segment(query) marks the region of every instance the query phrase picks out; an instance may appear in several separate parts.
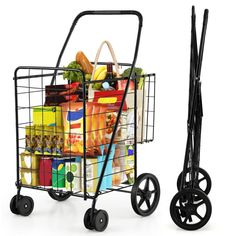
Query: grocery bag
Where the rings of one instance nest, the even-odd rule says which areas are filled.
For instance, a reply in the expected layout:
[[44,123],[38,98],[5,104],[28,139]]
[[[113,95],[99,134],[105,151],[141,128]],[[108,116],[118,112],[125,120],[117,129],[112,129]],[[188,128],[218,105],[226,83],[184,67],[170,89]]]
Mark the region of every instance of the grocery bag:
[[[113,63],[114,61],[115,70],[117,74],[117,78],[121,77],[120,75],[118,62],[117,61],[113,48],[110,42],[108,41],[103,41],[100,46],[97,52],[94,62],[94,66],[91,78],[91,81],[94,81],[94,77],[98,61],[101,51],[105,43],[107,45],[110,53],[112,57]],[[88,99],[91,100],[94,98],[94,92],[97,91],[101,91],[99,90],[94,90],[92,87],[93,84],[90,84],[88,91]],[[112,94],[113,91],[108,91]]]

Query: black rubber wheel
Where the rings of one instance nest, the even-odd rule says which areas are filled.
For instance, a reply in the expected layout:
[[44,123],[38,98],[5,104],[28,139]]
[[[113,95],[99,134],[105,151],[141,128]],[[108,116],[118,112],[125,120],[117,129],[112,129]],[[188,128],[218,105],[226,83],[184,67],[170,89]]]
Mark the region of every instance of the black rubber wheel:
[[56,192],[52,190],[51,190],[49,191],[48,192],[49,196],[53,199],[57,201],[64,201],[68,199],[71,195],[69,192],[65,193],[61,192]]
[[[94,229],[93,222],[91,222],[91,216],[90,218],[92,209],[93,208],[89,208],[86,212],[84,216],[84,224],[85,228],[90,229],[88,230],[92,230]],[[95,209],[94,212],[94,214],[98,211]]]
[[[195,184],[195,188],[197,188],[204,192],[207,196],[210,192],[212,184],[210,176],[204,169],[200,168],[199,169],[199,176],[198,180],[196,180]],[[190,169],[188,169],[187,172],[186,176],[186,180],[184,188],[190,188],[190,184],[189,179]],[[177,182],[177,189],[180,190],[181,180],[182,176],[182,172],[181,172],[178,177]]]
[[208,197],[203,191],[196,189],[184,189],[176,194],[173,198],[170,205],[170,211],[171,217],[175,224],[181,228],[187,230],[196,230],[202,228],[209,220],[211,216],[212,208],[211,203]]
[[17,203],[17,209],[19,214],[23,216],[29,216],[32,212],[34,208],[34,202],[32,198],[27,196],[25,196],[21,198]]
[[151,215],[154,212],[158,205],[160,197],[160,186],[158,180],[153,174],[145,173],[139,176],[136,180],[132,188],[131,193],[131,202],[133,209],[138,215],[145,216]]
[[104,231],[107,227],[109,221],[109,217],[106,211],[104,210],[98,210],[98,211],[94,213],[93,222],[94,229],[99,232],[100,232]]
[[[18,215],[19,213],[17,207],[16,201],[17,197],[17,195],[13,196],[13,197],[10,202],[10,209],[12,213]],[[20,199],[24,197],[22,195],[21,194],[19,197]]]

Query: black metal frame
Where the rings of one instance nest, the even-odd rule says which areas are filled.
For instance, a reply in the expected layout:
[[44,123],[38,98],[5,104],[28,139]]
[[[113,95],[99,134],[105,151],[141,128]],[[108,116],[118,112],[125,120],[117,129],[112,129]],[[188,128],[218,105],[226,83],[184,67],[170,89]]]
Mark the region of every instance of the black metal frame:
[[[120,106],[114,128],[105,158],[101,173],[98,182],[95,194],[91,196],[87,194],[86,185],[86,142],[83,143],[84,148],[83,157],[84,188],[83,193],[80,194],[71,192],[71,196],[83,197],[84,200],[93,199],[92,208],[95,209],[96,201],[97,197],[102,194],[113,191],[127,192],[130,193],[131,191],[123,189],[133,186],[131,184],[115,188],[111,188],[103,193],[99,191],[106,168],[118,125],[126,98],[131,78],[135,80],[138,78],[133,75],[133,70],[135,66],[138,53],[143,18],[139,12],[135,11],[85,11],[78,15],[73,22],[67,37],[60,53],[55,67],[24,66],[17,67],[14,74],[15,96],[15,106],[16,128],[16,140],[17,178],[16,185],[18,190],[17,192],[18,200],[20,195],[21,187],[36,189],[46,191],[50,191],[50,189],[41,188],[41,187],[28,186],[22,185],[20,181],[19,170],[20,166],[19,159],[19,148],[20,150],[19,141],[19,116],[18,112],[19,108],[18,103],[18,80],[24,79],[28,79],[28,86],[29,90],[28,93],[31,93],[30,88],[30,79],[39,77],[41,80],[41,90],[43,93],[43,79],[51,77],[51,85],[56,84],[56,77],[63,74],[64,71],[76,71],[82,73],[83,77],[82,85],[83,93],[83,116],[86,117],[86,93],[87,85],[95,82],[91,81],[86,81],[85,78],[84,73],[80,70],[64,68],[60,67],[60,62],[75,26],[81,17],[87,15],[134,15],[138,17],[139,24],[134,55],[132,63],[117,63],[122,66],[130,66],[131,68],[130,74],[128,78],[120,78],[114,80],[127,80],[126,85]],[[148,139],[148,134],[146,134],[146,139],[142,139],[142,142],[148,142],[153,141],[154,137],[155,108],[155,74],[148,74],[143,76],[149,79],[144,81],[148,83],[148,102],[146,114],[147,114],[147,121],[149,115],[149,98],[150,86],[154,84],[154,92],[153,96],[154,100],[153,109],[151,112],[153,112],[153,124],[147,124],[147,128],[150,127],[153,129],[152,139]],[[137,129],[136,131],[137,123],[137,87],[134,88],[134,123],[135,127],[134,132],[134,171],[135,175],[134,178],[136,181],[137,175]],[[28,75],[20,76],[19,77],[18,72],[24,70],[28,71]],[[41,71],[41,74],[29,74],[33,70],[37,70]],[[86,140],[86,132],[83,132],[83,140]],[[86,119],[83,119],[83,126],[86,127]],[[97,63],[101,65],[107,64],[104,62]],[[33,108],[29,104],[29,109]],[[49,71],[48,73],[44,73],[44,71]],[[99,83],[103,81],[95,81]],[[55,192],[61,192],[56,190],[55,190]],[[151,78],[154,78],[153,82]]]
[[189,171],[190,180],[190,184],[189,188],[198,188],[195,185],[198,181],[200,157],[200,150],[201,134],[203,111],[202,105],[201,84],[200,78],[203,55],[205,39],[206,32],[208,19],[208,10],[206,9],[204,13],[203,23],[201,37],[199,52],[198,51],[195,21],[196,17],[194,7],[192,7],[192,14],[191,37],[190,71],[189,88],[188,118],[187,124],[188,134],[185,155],[183,170],[181,180],[180,190],[184,189],[186,180],[186,175]]

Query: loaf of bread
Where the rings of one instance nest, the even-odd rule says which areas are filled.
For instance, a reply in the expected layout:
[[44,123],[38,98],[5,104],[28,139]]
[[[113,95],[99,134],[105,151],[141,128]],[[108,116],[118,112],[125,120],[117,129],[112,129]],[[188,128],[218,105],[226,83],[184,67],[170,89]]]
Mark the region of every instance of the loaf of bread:
[[92,74],[93,70],[93,66],[89,61],[88,59],[82,51],[78,51],[80,52],[77,52],[76,57],[76,62],[81,66],[84,73],[88,74]]

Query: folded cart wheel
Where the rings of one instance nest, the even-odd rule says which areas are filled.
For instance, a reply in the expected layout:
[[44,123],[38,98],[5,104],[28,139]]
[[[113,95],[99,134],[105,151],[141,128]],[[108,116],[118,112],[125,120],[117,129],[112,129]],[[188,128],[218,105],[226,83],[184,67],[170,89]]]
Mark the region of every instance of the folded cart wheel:
[[195,230],[199,229],[205,225],[209,220],[211,216],[212,208],[211,203],[208,197],[205,193],[200,190],[196,189],[184,189],[176,194],[173,198],[171,202],[170,208],[170,212],[172,219],[176,225],[183,229],[188,230]]
[[109,217],[106,211],[104,210],[98,210],[98,211],[94,213],[93,222],[94,229],[99,232],[100,232],[104,231],[107,227],[109,221]]
[[[93,220],[91,220],[92,208],[89,208],[86,212],[84,216],[84,225],[87,229],[92,230],[94,229]],[[95,209],[94,212],[94,214],[98,211]]]
[[48,193],[51,198],[58,201],[64,201],[68,199],[71,195],[69,192],[65,193],[61,192],[57,192],[52,190],[51,189]]
[[[19,214],[17,207],[17,200],[16,202],[17,198],[17,195],[13,196],[13,197],[10,202],[10,209],[13,214]],[[22,194],[21,196],[20,194],[19,199],[23,198]]]
[[[202,191],[207,195],[208,195],[211,189],[212,184],[210,176],[204,169],[200,168],[199,169],[199,174],[198,178],[195,182],[194,186]],[[186,181],[184,187],[185,188],[190,188],[190,181],[189,183],[190,177],[190,169],[188,169],[186,174],[185,181]],[[177,187],[179,191],[180,189],[182,175],[182,171],[178,177],[177,182]]]
[[132,188],[131,195],[131,203],[134,211],[139,215],[143,216],[147,216],[153,213],[155,210],[159,202],[160,194],[160,188],[158,180],[153,174],[145,173],[139,176],[136,180]]
[[20,215],[25,216],[29,216],[32,212],[34,208],[34,202],[32,198],[27,196],[22,197],[19,201],[18,199],[17,206],[17,210]]

